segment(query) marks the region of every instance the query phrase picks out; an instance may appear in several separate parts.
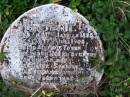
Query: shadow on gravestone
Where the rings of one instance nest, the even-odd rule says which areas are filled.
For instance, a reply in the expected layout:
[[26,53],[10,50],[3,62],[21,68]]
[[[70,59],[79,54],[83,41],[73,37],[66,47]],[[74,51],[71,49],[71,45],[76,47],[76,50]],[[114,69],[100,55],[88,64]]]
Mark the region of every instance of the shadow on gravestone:
[[59,5],[55,4],[46,4],[48,5],[43,5],[32,9],[26,12],[13,22],[12,24],[5,33],[0,45],[0,51],[5,53],[5,57],[1,65],[1,70],[0,70],[3,80],[9,85],[13,86],[18,89],[28,93],[32,93],[40,87],[47,89],[57,90],[61,90],[65,93],[73,93],[75,94],[80,93],[87,94],[93,91],[93,84],[97,85],[100,81],[103,74],[103,69],[99,72],[97,71],[96,64],[93,65],[90,60],[92,59],[100,61],[104,60],[102,43],[97,33],[94,28],[90,26],[88,21],[82,16],[78,13],[74,12],[70,9],[64,6]]

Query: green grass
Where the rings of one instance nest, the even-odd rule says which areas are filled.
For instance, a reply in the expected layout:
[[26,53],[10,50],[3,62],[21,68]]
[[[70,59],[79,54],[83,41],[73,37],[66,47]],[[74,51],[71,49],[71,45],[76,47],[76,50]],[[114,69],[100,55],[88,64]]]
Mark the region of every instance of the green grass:
[[[52,1],[46,0],[0,0],[0,15],[1,19],[0,28],[0,38],[2,38],[4,33],[9,26],[15,19],[26,11],[36,6],[37,6],[51,2],[56,2],[61,1],[60,3],[67,6],[80,13],[89,20],[90,24],[95,28],[100,35],[105,51],[104,50],[105,58],[105,62],[101,64],[101,68],[104,68],[105,73],[103,78],[102,85],[98,91],[97,92],[99,96],[100,97],[128,97],[129,94],[130,96],[130,0],[126,0],[122,1],[118,0],[68,0],[70,1],[64,0],[50,0]],[[11,90],[7,90],[10,89],[6,87],[4,82],[0,79],[0,95],[2,95],[2,97],[26,97],[22,95],[24,94]]]
[[17,91],[14,89],[11,88],[13,87],[6,86],[4,82],[3,83],[2,79],[0,79],[0,97],[28,97],[28,96],[21,92]]

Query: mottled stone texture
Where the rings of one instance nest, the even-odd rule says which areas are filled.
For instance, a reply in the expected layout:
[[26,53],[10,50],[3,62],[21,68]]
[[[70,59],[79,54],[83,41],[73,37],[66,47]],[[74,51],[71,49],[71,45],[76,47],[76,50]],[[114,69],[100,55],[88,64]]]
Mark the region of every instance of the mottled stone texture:
[[[5,57],[1,65],[2,65],[1,74],[4,80],[9,84],[15,81],[16,85],[15,86],[22,89],[27,89],[32,91],[36,89],[42,85],[43,87],[56,88],[60,89],[61,86],[63,88],[69,86],[71,87],[74,86],[76,91],[80,91],[80,89],[90,84],[90,83],[95,80],[97,84],[100,80],[103,72],[101,71],[100,73],[95,70],[97,69],[92,66],[90,59],[104,60],[102,46],[102,44],[96,31],[90,26],[88,21],[82,16],[66,7],[60,5],[52,4],[49,4],[34,8],[26,12],[13,22],[6,32],[1,42],[0,50],[5,53]],[[72,90],[71,92],[73,92],[73,88]],[[96,65],[98,64],[93,64]]]

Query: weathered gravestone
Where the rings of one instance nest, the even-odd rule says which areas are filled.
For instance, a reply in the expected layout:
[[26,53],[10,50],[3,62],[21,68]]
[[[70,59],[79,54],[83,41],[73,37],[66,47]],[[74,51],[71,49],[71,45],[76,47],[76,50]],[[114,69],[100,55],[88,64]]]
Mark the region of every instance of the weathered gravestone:
[[[84,17],[68,8],[60,5],[53,4],[49,4],[38,7],[34,8],[26,12],[13,22],[6,32],[1,42],[0,50],[5,53],[5,57],[1,65],[1,74],[6,83],[10,85],[13,85],[18,88],[26,91],[30,93],[34,91],[41,86],[45,88],[54,89],[64,89],[64,92],[68,92],[78,93],[82,92],[86,89],[85,94],[88,86],[94,81],[98,84],[102,77],[103,71],[99,72],[95,68],[97,64],[91,64],[91,59],[100,60],[104,60],[102,45],[98,35],[94,29],[90,26],[88,21]],[[15,83],[17,85],[14,85],[14,81]]]

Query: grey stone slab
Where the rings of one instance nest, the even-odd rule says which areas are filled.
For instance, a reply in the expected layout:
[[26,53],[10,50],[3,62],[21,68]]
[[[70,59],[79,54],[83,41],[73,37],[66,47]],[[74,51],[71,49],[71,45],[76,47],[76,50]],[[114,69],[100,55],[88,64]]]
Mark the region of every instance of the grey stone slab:
[[46,4],[48,5],[43,5],[32,9],[26,12],[16,19],[11,25],[5,33],[0,45],[0,51],[5,53],[5,57],[1,65],[1,74],[3,79],[9,84],[16,83],[15,87],[19,88],[23,90],[32,92],[41,86],[49,88],[59,89],[61,88],[70,87],[73,89],[70,91],[66,91],[69,92],[80,91],[89,85],[95,80],[97,85],[102,78],[103,70],[99,73],[95,68],[97,64],[92,65],[91,59],[102,61],[104,60],[102,43],[96,31],[83,16],[67,7],[55,4]]

